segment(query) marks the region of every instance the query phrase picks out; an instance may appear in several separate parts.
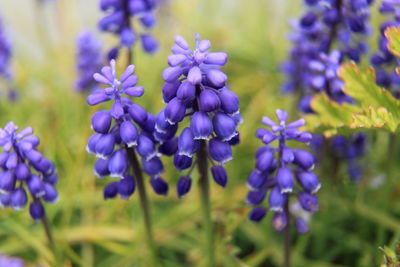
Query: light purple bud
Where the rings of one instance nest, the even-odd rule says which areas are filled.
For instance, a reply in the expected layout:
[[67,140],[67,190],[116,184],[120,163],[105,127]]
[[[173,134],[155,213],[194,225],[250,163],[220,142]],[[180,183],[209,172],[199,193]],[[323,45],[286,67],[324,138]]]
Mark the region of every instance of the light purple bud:
[[176,82],[183,73],[184,69],[179,66],[175,66],[177,67],[169,67],[165,69],[162,73],[162,76],[165,81],[169,83],[173,83]]
[[117,11],[108,15],[104,17],[100,20],[98,25],[101,31],[105,31],[114,32],[121,28],[122,23],[123,25],[124,17],[124,13],[121,9],[121,11]]
[[279,109],[278,108],[275,112],[276,115],[280,123],[281,122],[286,122],[286,121],[288,117],[288,113],[286,111]]
[[116,119],[120,119],[124,114],[123,104],[122,106],[121,102],[114,102],[110,111],[111,116]]
[[211,85],[217,87],[215,88],[220,88],[224,86],[227,79],[227,78],[226,74],[219,70],[215,69],[211,69],[207,71],[206,75],[208,80],[211,84]]
[[292,122],[287,125],[287,128],[297,128],[301,127],[305,125],[305,120],[301,118],[302,119],[297,120]]
[[231,91],[225,88],[219,90],[219,97],[221,102],[221,106],[224,112],[225,112],[228,114],[233,114],[239,111],[239,100],[237,96]]
[[191,67],[188,73],[187,79],[191,84],[195,85],[201,83],[202,79],[202,74],[200,68],[198,66],[194,66],[192,67]]
[[225,114],[220,112],[221,113],[216,114],[213,119],[213,127],[215,132],[219,138],[223,141],[228,141],[238,134],[236,131],[236,124],[234,120],[229,116]]
[[37,162],[41,160],[42,156],[39,152],[33,149],[32,150],[26,151],[25,154],[26,158],[32,163],[33,162]]
[[129,87],[124,90],[124,93],[127,95],[134,97],[139,97],[143,95],[144,93],[144,88],[141,86],[132,86],[134,87]]
[[305,191],[309,193],[314,194],[320,190],[321,185],[319,181],[317,176],[314,173],[310,172],[298,172],[297,171],[296,176],[299,182]]
[[183,63],[187,60],[187,56],[182,54],[173,54],[168,57],[168,62],[169,66],[174,67],[179,65]]
[[182,36],[178,35],[176,35],[174,39],[175,43],[180,47],[185,50],[189,49],[189,46],[187,42]]
[[1,153],[0,156],[0,167],[3,167],[4,168],[6,163],[9,156],[9,153],[3,152],[5,153]]
[[227,60],[227,54],[223,52],[209,52],[211,53],[207,53],[207,54],[204,61],[205,64],[219,65],[222,66],[226,64]]
[[217,138],[213,138],[208,142],[209,153],[212,159],[219,162],[223,164],[231,160],[232,158],[232,150],[230,146],[227,142],[223,142],[223,141]]
[[204,52],[208,50],[211,46],[211,42],[208,40],[202,40],[199,42],[199,46],[198,47],[201,52]]
[[184,81],[179,87],[177,91],[177,98],[184,102],[186,102],[194,100],[196,96],[196,89],[194,85],[187,81]]
[[199,107],[201,111],[207,112],[211,112],[216,110],[220,108],[221,104],[220,98],[218,96],[215,92],[209,89],[208,89],[201,91],[199,98]]
[[122,141],[129,147],[135,146],[137,143],[138,136],[138,132],[136,126],[132,123],[129,121],[127,120],[120,124],[120,136]]
[[203,112],[195,112],[192,117],[191,121],[190,128],[194,137],[194,139],[201,139],[208,140],[209,136],[211,135],[213,130],[212,123],[207,113]]
[[112,118],[110,115],[109,111],[105,110],[100,110],[102,111],[97,111],[93,116],[91,122],[92,120],[92,126],[93,130],[99,133],[105,134],[108,133],[109,130],[111,125],[112,119]]
[[104,90],[98,90],[88,95],[87,99],[87,103],[90,105],[96,105],[100,103],[105,102],[111,99],[110,98],[110,97],[106,94]]

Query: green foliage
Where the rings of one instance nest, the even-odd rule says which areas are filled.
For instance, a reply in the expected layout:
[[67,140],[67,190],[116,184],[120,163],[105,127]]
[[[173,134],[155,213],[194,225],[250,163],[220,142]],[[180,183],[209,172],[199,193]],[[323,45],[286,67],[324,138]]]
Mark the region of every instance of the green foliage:
[[360,129],[381,129],[393,133],[397,131],[400,120],[400,101],[393,97],[389,91],[376,85],[375,80],[375,73],[373,69],[360,70],[358,66],[353,63],[349,63],[342,65],[338,74],[345,84],[343,89],[344,93],[353,98],[355,104],[344,103],[340,104],[330,100],[328,96],[324,94],[316,95],[313,99],[311,105],[317,114],[307,115],[308,123],[309,130],[322,132],[327,136],[331,136],[338,133],[341,134],[351,133]]
[[381,246],[379,249],[383,252],[384,256],[384,263],[380,266],[383,267],[399,267],[400,265],[399,256],[400,258],[400,245],[397,245],[396,247],[396,251],[395,251],[390,248],[386,246],[385,245],[382,249]]

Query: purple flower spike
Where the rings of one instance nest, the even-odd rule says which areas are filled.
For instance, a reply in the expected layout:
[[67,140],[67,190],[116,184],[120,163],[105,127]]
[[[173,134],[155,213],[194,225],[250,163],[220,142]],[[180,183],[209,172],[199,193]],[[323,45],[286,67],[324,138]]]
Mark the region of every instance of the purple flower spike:
[[[92,120],[92,126],[96,133],[90,137],[87,147],[87,151],[99,157],[94,166],[94,172],[97,177],[103,177],[107,176],[120,178],[119,181],[109,183],[103,190],[104,199],[115,198],[119,195],[121,199],[129,199],[135,190],[135,179],[142,179],[131,175],[134,168],[147,174],[158,184],[166,183],[158,178],[163,172],[164,168],[158,153],[175,153],[177,149],[177,142],[172,140],[178,127],[165,121],[164,111],[157,118],[131,99],[131,97],[141,97],[144,92],[143,87],[137,85],[139,77],[135,74],[135,67],[131,65],[127,66],[122,75],[118,75],[116,60],[111,60],[110,65],[103,68],[92,77],[98,82],[105,85],[105,89],[99,89],[88,96],[89,105],[94,103],[90,101],[95,94],[103,94],[107,96],[106,101],[113,100],[111,110],[104,110],[94,113]],[[38,165],[43,165],[39,155],[31,155],[29,159],[39,161]],[[139,168],[133,164],[135,156],[140,156]]]
[[[171,49],[172,53],[168,58],[168,67],[163,71],[162,76],[165,82],[162,88],[163,99],[167,104],[165,109],[161,110],[157,116],[154,138],[163,142],[159,150],[162,154],[174,156],[174,165],[179,172],[189,169],[187,174],[181,177],[189,177],[194,168],[193,164],[200,164],[207,156],[206,162],[211,161],[211,170],[214,181],[222,187],[226,186],[228,180],[227,173],[222,165],[232,159],[232,146],[238,144],[240,140],[237,127],[242,121],[239,111],[239,101],[236,95],[226,88],[227,77],[221,68],[226,64],[228,57],[225,52],[209,52],[212,43],[207,40],[200,40],[200,36],[195,34],[195,46],[192,50],[189,44],[182,36],[175,36],[175,43]],[[179,123],[187,117],[191,125],[179,132]],[[178,183],[178,195],[183,195],[186,183]],[[180,133],[178,139],[174,136],[176,132]],[[182,182],[188,180],[182,178]]]
[[[281,231],[287,226],[288,220],[288,216],[294,215],[296,218],[305,213],[312,213],[318,211],[318,199],[314,194],[319,190],[321,186],[316,175],[308,170],[313,169],[314,161],[313,156],[307,151],[295,148],[294,149],[287,146],[287,140],[294,140],[305,144],[309,139],[308,133],[302,132],[296,128],[304,126],[305,122],[302,118],[293,122],[288,122],[288,112],[281,110],[276,111],[277,122],[266,116],[262,118],[262,123],[270,129],[265,129],[261,128],[256,131],[256,137],[262,140],[264,145],[257,150],[256,155],[256,167],[250,174],[247,181],[247,184],[250,190],[246,198],[246,202],[251,206],[263,204],[265,198],[267,198],[269,209],[276,212],[273,218],[272,224],[276,231]],[[296,195],[299,200],[298,209],[302,212],[289,210],[291,206],[291,196]],[[298,225],[300,232],[304,233],[308,231],[308,224],[305,225],[302,220]],[[297,193],[299,187],[305,192]],[[274,148],[272,145],[277,139],[277,144]],[[297,176],[294,180],[294,172]]]

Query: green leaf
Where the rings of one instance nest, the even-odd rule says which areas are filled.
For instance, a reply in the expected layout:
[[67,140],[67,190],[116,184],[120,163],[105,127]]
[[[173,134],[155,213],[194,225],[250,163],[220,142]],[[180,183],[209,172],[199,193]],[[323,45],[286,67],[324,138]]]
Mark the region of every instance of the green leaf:
[[327,95],[323,94],[316,95],[312,100],[311,105],[316,114],[306,116],[309,130],[316,132],[320,132],[329,137],[336,134],[347,134],[360,129],[380,129],[392,132],[396,132],[400,121],[400,101],[393,97],[391,93],[385,89],[378,86],[375,82],[375,73],[373,69],[369,67],[366,71],[362,71],[353,63],[346,63],[340,69],[338,75],[344,82],[343,92],[355,100],[355,104],[344,103],[340,104],[331,100]]
[[386,29],[384,35],[385,33],[385,36],[388,40],[389,41],[388,46],[389,50],[395,55],[398,57],[400,57],[400,27],[391,26]]

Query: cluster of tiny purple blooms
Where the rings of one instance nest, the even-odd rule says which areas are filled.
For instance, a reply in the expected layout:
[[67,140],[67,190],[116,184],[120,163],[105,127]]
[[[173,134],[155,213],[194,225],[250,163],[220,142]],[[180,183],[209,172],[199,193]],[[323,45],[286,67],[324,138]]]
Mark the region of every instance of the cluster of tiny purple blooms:
[[[287,112],[279,109],[275,113],[278,119],[277,123],[268,117],[263,117],[262,123],[270,129],[259,128],[255,135],[265,144],[256,151],[256,167],[250,174],[247,181],[247,184],[250,190],[247,195],[246,199],[248,204],[255,207],[250,212],[249,219],[258,222],[264,218],[268,210],[274,212],[272,220],[272,224],[276,231],[282,231],[287,227],[289,214],[295,216],[295,224],[299,233],[304,233],[308,232],[309,226],[308,226],[310,215],[319,210],[319,204],[318,199],[315,195],[319,190],[321,186],[317,177],[312,171],[315,161],[313,155],[305,150],[297,148],[290,148],[286,143],[291,140],[307,144],[312,140],[312,135],[307,132],[303,132],[297,129],[305,125],[305,119],[300,119],[289,123],[287,122],[288,116]],[[268,208],[262,205],[263,201],[268,195]],[[290,204],[290,198],[296,196],[297,200]],[[275,140],[279,143],[275,148],[271,145]]]
[[27,127],[18,132],[18,127],[12,122],[8,122],[3,129],[0,129],[0,145],[4,151],[0,155],[0,205],[3,207],[10,207],[15,210],[21,210],[29,203],[29,211],[32,218],[36,220],[41,220],[46,213],[42,202],[54,203],[58,200],[58,195],[55,186],[58,180],[54,164],[40,153],[37,149],[40,141],[38,137],[34,135],[32,127]]

